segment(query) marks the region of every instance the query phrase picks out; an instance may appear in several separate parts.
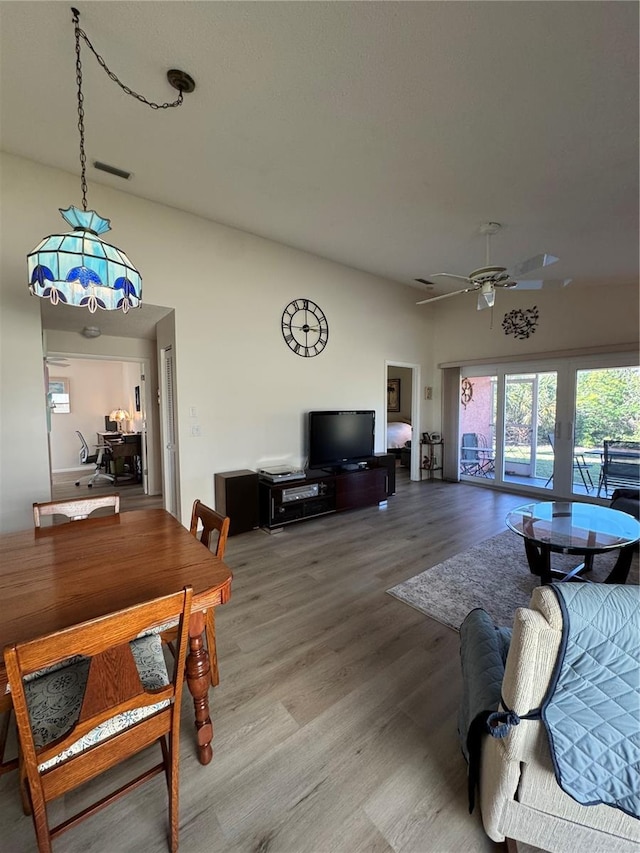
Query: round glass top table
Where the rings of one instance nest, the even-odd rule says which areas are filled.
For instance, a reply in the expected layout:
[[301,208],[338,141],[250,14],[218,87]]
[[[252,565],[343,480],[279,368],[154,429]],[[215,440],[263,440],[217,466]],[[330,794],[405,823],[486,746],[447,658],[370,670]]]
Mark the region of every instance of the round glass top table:
[[[527,504],[516,508],[506,516],[507,527],[523,538],[530,569],[533,574],[540,576],[542,585],[551,583],[553,578],[565,581],[577,578],[592,569],[594,555],[618,549],[620,553],[616,563],[605,582],[625,584],[628,575],[634,546],[640,540],[640,523],[632,516],[626,513],[597,505],[577,502],[556,501]],[[567,573],[551,567],[551,553],[573,554],[583,556],[583,562]]]

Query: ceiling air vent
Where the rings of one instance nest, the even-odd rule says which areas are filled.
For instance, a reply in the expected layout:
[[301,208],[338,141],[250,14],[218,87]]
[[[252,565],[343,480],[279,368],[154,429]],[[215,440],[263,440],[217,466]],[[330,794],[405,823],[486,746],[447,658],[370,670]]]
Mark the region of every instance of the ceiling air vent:
[[110,174],[121,178],[126,180],[130,179],[132,173],[117,168],[108,164],[103,163],[99,161],[94,161],[93,166],[98,170],[103,171]]

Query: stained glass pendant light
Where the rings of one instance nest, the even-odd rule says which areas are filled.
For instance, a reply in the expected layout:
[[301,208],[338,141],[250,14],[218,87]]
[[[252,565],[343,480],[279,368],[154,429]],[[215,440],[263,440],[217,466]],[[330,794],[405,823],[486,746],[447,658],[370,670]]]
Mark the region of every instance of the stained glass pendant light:
[[181,106],[184,94],[195,90],[195,83],[189,75],[177,69],[170,70],[167,75],[170,84],[179,91],[179,97],[172,103],[157,104],[149,101],[126,86],[108,69],[102,57],[97,54],[85,33],[79,26],[79,11],[72,7],[75,35],[76,71],[81,174],[82,211],[73,205],[60,211],[65,221],[72,226],[73,231],[47,236],[28,256],[29,289],[33,295],[49,299],[54,304],[62,303],[86,307],[93,313],[98,309],[127,311],[140,306],[142,298],[142,278],[124,252],[106,242],[101,235],[110,230],[110,221],[87,207],[86,158],[84,144],[84,99],[82,89],[82,70],[80,44],[81,37],[109,76],[127,93],[154,109],[164,109]]

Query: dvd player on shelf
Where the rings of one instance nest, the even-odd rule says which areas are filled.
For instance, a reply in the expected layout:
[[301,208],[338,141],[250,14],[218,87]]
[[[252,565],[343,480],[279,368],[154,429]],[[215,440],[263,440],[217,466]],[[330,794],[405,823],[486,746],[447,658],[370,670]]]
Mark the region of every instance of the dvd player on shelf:
[[262,468],[258,470],[259,477],[272,483],[286,482],[288,481],[305,479],[305,472],[300,469],[293,469],[287,466],[274,466],[267,468]]

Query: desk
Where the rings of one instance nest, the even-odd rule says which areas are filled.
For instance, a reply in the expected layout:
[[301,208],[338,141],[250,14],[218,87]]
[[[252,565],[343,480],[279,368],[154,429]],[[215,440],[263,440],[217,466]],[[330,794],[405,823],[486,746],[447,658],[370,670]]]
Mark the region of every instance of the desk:
[[[139,482],[142,478],[141,447],[141,433],[97,432],[98,445],[105,445],[110,448],[111,458],[114,462],[118,459],[129,459],[131,475]],[[118,483],[117,462],[110,473],[114,476],[114,483]]]
[[[564,581],[579,579],[583,572],[591,570],[595,554],[620,549],[619,558],[604,583],[625,583],[629,572],[634,544],[640,539],[640,522],[626,513],[591,504],[565,501],[526,504],[513,510],[506,517],[507,527],[524,538],[525,549],[531,572],[541,577],[541,584],[550,584],[554,578]],[[550,558],[552,553],[583,555],[584,561],[569,572],[562,572],[551,568]]]
[[[10,644],[27,640],[179,590],[188,584],[193,587],[193,608],[189,628],[189,653],[187,659],[187,682],[194,701],[199,759],[203,765],[211,762],[213,729],[208,705],[209,659],[202,638],[204,627],[204,609],[229,601],[232,575],[228,567],[208,550],[164,509],[129,511],[117,515],[91,518],[66,524],[0,535],[0,599],[2,606],[0,625],[0,650]],[[4,696],[7,680],[3,661],[0,665],[0,697]]]

